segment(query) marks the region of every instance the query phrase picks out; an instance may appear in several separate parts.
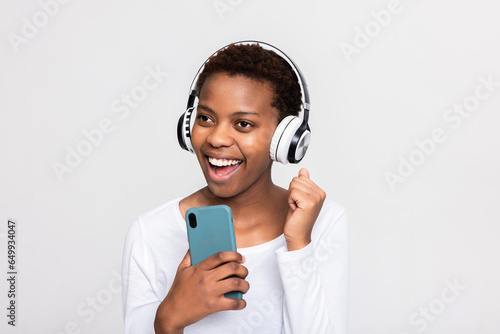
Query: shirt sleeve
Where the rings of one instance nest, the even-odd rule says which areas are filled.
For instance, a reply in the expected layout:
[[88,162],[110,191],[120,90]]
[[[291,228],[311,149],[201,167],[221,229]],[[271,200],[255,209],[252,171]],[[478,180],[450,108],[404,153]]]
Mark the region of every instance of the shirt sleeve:
[[317,218],[313,232],[311,243],[302,249],[288,252],[285,246],[275,251],[284,289],[283,310],[283,334],[312,333],[323,333],[346,334],[348,317],[349,271],[349,251],[347,218],[343,209],[340,213],[326,213]]
[[122,296],[125,334],[135,334],[154,333],[154,320],[157,308],[161,302],[153,290],[150,279],[147,253],[144,244],[142,226],[141,222],[138,218],[131,226],[127,234],[125,241],[122,266]]

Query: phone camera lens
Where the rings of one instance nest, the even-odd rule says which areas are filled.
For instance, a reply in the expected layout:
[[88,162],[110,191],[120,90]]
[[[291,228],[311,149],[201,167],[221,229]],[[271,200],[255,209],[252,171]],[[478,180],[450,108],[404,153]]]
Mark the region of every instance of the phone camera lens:
[[196,215],[194,213],[190,213],[188,216],[189,224],[191,228],[196,228],[197,226],[197,222]]

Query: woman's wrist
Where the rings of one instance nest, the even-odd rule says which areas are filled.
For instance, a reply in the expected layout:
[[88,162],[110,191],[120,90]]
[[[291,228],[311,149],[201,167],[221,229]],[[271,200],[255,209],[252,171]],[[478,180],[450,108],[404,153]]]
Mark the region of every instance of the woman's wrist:
[[307,246],[311,241],[310,237],[309,239],[298,240],[296,238],[295,240],[290,238],[291,239],[286,238],[287,249],[288,251],[292,251],[299,250]]
[[165,299],[159,306],[157,310],[154,322],[154,329],[156,334],[182,334],[184,329],[182,326],[175,324],[176,316],[169,312],[166,308]]
[[182,334],[183,332],[183,328],[179,328],[169,324],[168,321],[162,320],[158,320],[158,316],[157,315],[154,322],[154,326],[155,334]]

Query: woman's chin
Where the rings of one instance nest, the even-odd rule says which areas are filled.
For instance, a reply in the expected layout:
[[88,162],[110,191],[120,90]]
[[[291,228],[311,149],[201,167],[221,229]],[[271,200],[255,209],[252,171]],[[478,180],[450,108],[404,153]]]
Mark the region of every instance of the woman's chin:
[[240,192],[239,193],[236,189],[232,189],[234,188],[227,185],[220,185],[209,182],[208,181],[207,187],[208,191],[214,196],[220,198],[230,198],[235,196],[239,194]]

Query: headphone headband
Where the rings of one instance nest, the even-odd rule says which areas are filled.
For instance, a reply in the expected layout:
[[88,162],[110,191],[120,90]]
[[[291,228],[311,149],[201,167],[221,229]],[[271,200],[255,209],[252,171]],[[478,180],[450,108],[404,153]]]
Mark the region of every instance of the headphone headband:
[[305,123],[308,122],[310,106],[309,96],[306,83],[304,78],[299,68],[295,64],[292,59],[279,49],[272,45],[265,42],[250,40],[246,40],[242,41],[236,42],[227,45],[221,48],[212,54],[202,65],[199,69],[191,84],[187,108],[193,107],[195,99],[190,97],[197,97],[198,92],[197,87],[197,82],[200,75],[203,70],[206,63],[214,56],[219,52],[234,44],[234,45],[257,44],[261,47],[266,50],[272,51],[279,55],[283,59],[287,62],[295,73],[297,77],[301,91],[302,101],[301,109],[303,112],[302,116]]

